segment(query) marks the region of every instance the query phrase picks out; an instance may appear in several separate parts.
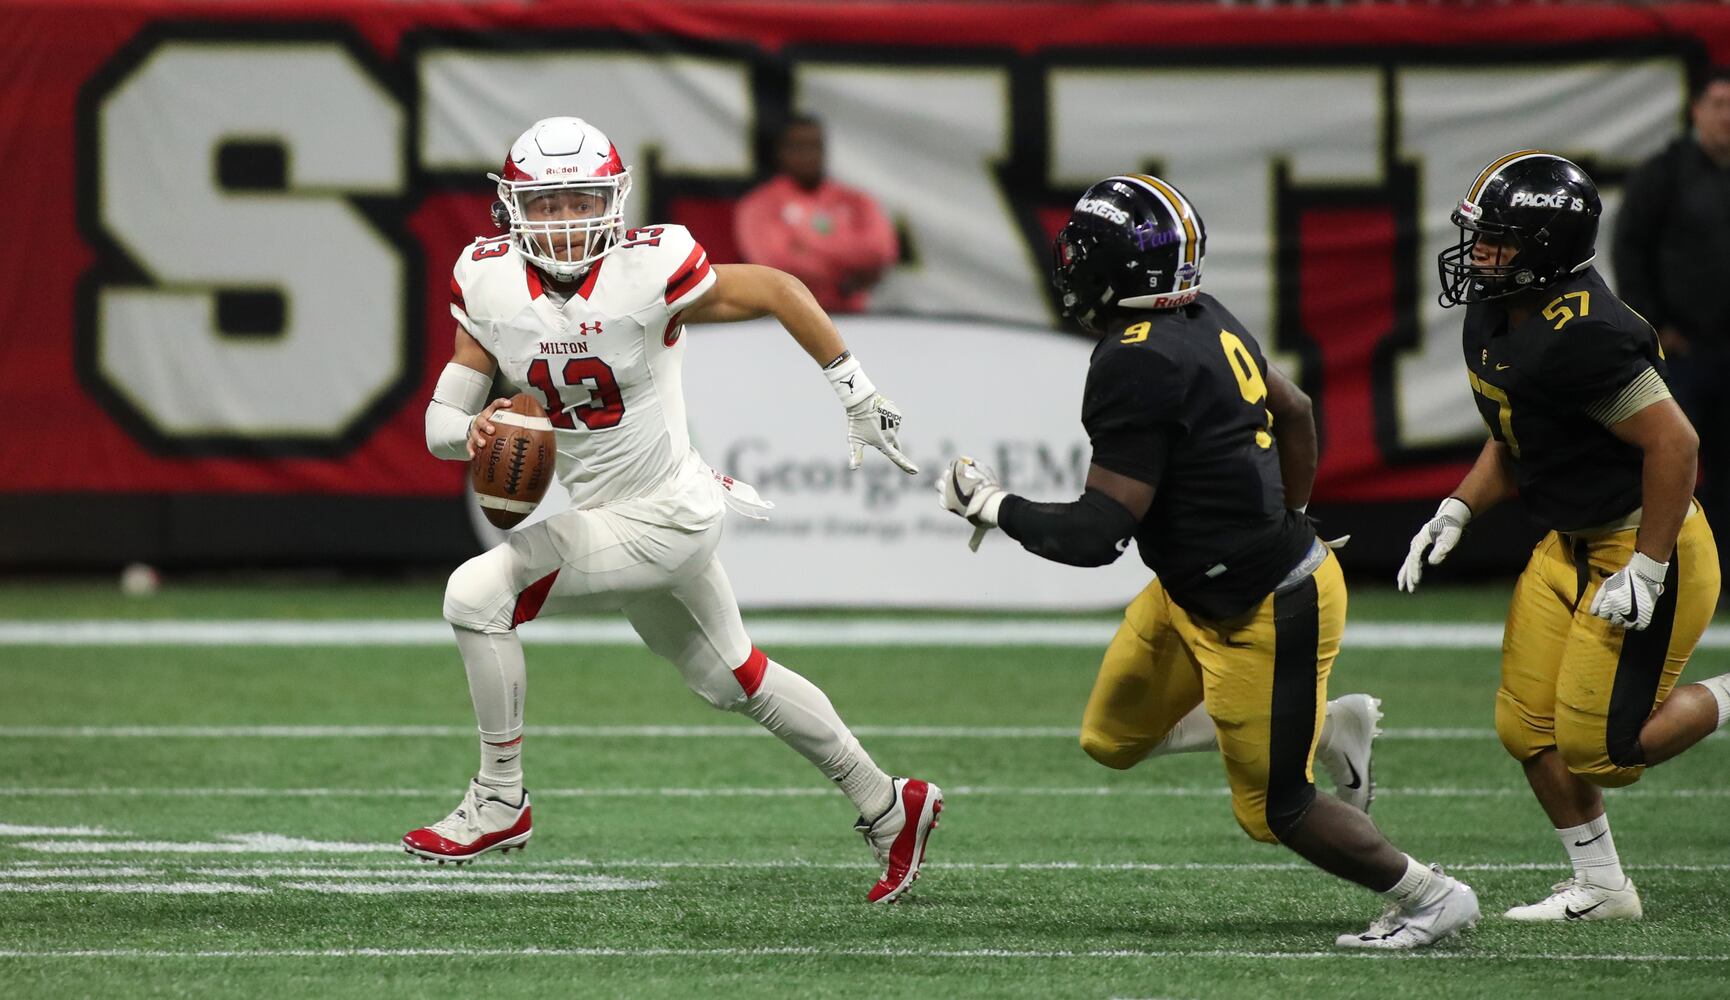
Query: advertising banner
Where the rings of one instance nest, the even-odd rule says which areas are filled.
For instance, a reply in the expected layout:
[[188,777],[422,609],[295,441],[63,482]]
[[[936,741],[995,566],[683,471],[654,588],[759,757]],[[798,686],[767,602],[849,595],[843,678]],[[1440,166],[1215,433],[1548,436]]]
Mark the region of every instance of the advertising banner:
[[[464,468],[426,454],[421,414],[452,343],[447,303],[451,263],[476,235],[492,235],[490,182],[512,138],[540,116],[577,113],[608,132],[634,173],[629,223],[684,223],[719,263],[737,260],[733,205],[774,171],[774,133],[796,111],[822,118],[833,176],[878,198],[901,235],[902,257],[876,292],[871,369],[906,398],[909,442],[930,466],[946,448],[985,449],[963,406],[920,407],[923,372],[970,373],[1038,463],[1074,463],[1023,438],[1036,425],[1072,433],[1080,362],[1026,363],[1085,355],[1087,343],[1061,330],[1045,270],[1050,237],[1087,183],[1112,172],[1154,171],[1182,186],[1209,226],[1205,283],[1261,340],[1270,358],[1314,397],[1323,445],[1316,508],[1360,537],[1353,561],[1390,563],[1417,518],[1454,484],[1483,437],[1458,356],[1458,317],[1435,304],[1434,254],[1455,237],[1447,214],[1479,166],[1508,149],[1543,146],[1574,157],[1598,179],[1606,198],[1605,249],[1626,174],[1683,129],[1689,71],[1730,59],[1730,10],[1717,5],[1275,8],[1177,4],[437,3],[271,0],[241,5],[170,0],[15,0],[0,6],[8,57],[0,79],[0,176],[12,236],[0,251],[0,400],[28,429],[0,437],[0,569],[105,566],[140,558],[172,565],[445,565],[477,550],[463,502]],[[764,493],[802,504],[808,469],[777,491],[778,463],[807,461],[792,441],[738,459],[768,464]],[[814,510],[757,533],[767,550],[784,544]],[[785,432],[834,417],[770,412]],[[773,335],[731,330],[695,334],[706,345]],[[889,559],[880,537],[862,533],[860,559]],[[977,342],[968,371],[944,344]]]

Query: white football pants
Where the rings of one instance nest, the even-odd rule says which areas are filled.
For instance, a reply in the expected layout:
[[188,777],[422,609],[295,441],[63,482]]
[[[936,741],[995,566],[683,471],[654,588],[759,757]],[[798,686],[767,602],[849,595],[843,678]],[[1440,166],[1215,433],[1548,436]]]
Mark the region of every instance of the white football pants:
[[715,553],[723,530],[720,518],[695,531],[640,521],[605,510],[571,510],[512,533],[506,542],[464,563],[449,579],[443,614],[456,629],[483,740],[498,744],[521,736],[525,669],[515,626],[539,616],[620,609],[649,649],[676,665],[690,689],[714,707],[751,716],[838,783],[867,819],[891,804],[891,780],[867,755],[818,687],[755,650],[745,630],[731,585]]

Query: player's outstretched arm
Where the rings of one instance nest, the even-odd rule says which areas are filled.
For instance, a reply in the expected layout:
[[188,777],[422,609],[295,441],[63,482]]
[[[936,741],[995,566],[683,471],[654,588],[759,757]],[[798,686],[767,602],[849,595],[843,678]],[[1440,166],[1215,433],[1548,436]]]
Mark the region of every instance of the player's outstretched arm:
[[1453,493],[1442,501],[1435,514],[1412,539],[1407,556],[1397,575],[1398,589],[1414,593],[1421,580],[1424,566],[1440,564],[1460,540],[1464,527],[1474,515],[1480,514],[1515,493],[1516,482],[1510,453],[1506,445],[1492,438],[1488,440],[1472,468]]
[[488,404],[485,400],[496,370],[496,361],[471,335],[459,327],[456,333],[453,355],[438,379],[425,416],[426,441],[430,453],[439,458],[457,460],[470,459],[496,429],[487,420],[496,409],[509,406],[509,400],[501,399]]
[[983,530],[998,526],[1030,552],[1050,560],[1076,566],[1101,566],[1114,562],[1153,502],[1154,486],[1091,464],[1083,495],[1072,503],[1039,503],[1008,493],[990,470],[965,457],[953,460],[938,486],[943,507]]
[[906,473],[915,474],[919,469],[897,449],[902,414],[894,403],[878,391],[852,355],[833,323],[802,282],[788,273],[756,264],[715,265],[716,280],[711,290],[683,313],[684,321],[692,324],[733,322],[773,315],[804,350],[821,366],[847,413],[850,469],[861,467],[865,445],[880,451]]
[[1312,492],[1317,466],[1319,447],[1311,399],[1282,373],[1268,364],[1266,381],[1268,388],[1266,406],[1273,419],[1272,429],[1279,456],[1286,507],[1297,510],[1307,507]]

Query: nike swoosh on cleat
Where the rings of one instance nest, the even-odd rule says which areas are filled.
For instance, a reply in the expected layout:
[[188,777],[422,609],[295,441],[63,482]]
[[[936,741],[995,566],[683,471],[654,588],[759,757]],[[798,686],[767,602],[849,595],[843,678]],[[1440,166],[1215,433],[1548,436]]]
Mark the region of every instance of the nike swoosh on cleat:
[[1381,936],[1380,940],[1387,940],[1404,930],[1407,926],[1406,924],[1402,924],[1392,930]]
[[1570,920],[1583,918],[1588,914],[1605,904],[1609,900],[1600,900],[1599,902],[1582,910],[1577,911],[1569,907],[1565,907],[1565,917]]
[[1588,840],[1575,842],[1573,846],[1580,847],[1586,846],[1605,836],[1608,831],[1599,834]]
[[1362,779],[1359,773],[1349,759],[1347,762],[1351,776],[1351,780],[1345,787],[1350,790],[1358,790],[1362,785]]

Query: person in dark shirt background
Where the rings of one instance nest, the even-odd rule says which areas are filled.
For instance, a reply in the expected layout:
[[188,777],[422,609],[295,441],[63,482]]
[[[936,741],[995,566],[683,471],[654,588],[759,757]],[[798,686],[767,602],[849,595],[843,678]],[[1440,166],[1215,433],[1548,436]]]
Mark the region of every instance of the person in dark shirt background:
[[1690,104],[1692,131],[1677,138],[1664,150],[1638,167],[1629,179],[1614,236],[1615,274],[1622,299],[1656,328],[1668,365],[1670,390],[1700,435],[1703,480],[1698,498],[1708,514],[1722,519],[1730,509],[1730,321],[1730,67],[1719,67],[1702,77]]

